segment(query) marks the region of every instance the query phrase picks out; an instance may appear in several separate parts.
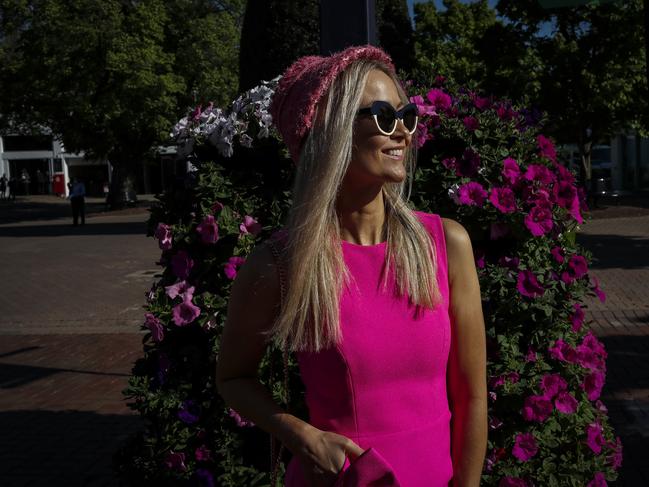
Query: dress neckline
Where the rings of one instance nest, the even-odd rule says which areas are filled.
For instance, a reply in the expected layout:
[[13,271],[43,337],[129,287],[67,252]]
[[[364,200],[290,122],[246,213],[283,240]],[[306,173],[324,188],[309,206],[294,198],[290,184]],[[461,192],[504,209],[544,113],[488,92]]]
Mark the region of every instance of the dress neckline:
[[386,245],[387,241],[380,242],[376,244],[365,245],[353,243],[345,240],[341,238],[342,245],[345,246],[352,248],[380,248]]

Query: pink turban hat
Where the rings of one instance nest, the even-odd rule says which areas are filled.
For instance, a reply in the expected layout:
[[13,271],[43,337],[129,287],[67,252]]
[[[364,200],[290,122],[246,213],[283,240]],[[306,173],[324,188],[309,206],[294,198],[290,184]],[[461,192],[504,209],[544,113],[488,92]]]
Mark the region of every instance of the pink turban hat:
[[360,59],[367,59],[381,62],[394,72],[394,66],[389,55],[379,48],[369,45],[363,46],[353,46],[329,56],[305,56],[300,58],[287,68],[279,82],[271,102],[270,111],[274,123],[288,147],[292,159],[297,164],[303,140],[312,126],[316,107],[319,101],[327,92],[336,77],[353,62]]

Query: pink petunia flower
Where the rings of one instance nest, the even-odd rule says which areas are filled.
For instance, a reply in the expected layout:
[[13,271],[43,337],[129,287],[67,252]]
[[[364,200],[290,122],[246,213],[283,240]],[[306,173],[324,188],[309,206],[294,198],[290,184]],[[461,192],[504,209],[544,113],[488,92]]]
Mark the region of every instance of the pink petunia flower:
[[180,249],[171,259],[171,265],[172,271],[179,279],[184,280],[188,277],[194,264],[194,262],[186,251]]
[[525,225],[534,236],[541,236],[551,231],[553,226],[552,212],[550,208],[544,205],[540,206],[537,205],[532,208],[529,213],[525,216],[524,221]]
[[623,446],[619,436],[617,436],[615,442],[610,442],[608,446],[613,450],[613,454],[607,456],[607,462],[613,469],[617,470],[622,465],[623,455]]
[[588,425],[586,430],[587,438],[586,443],[591,450],[596,454],[600,454],[603,446],[606,445],[602,434],[603,432],[602,426],[596,422]]
[[180,453],[171,451],[165,455],[164,463],[169,470],[186,471],[187,468],[185,464],[185,454],[181,452]]
[[560,246],[555,246],[550,251],[552,256],[556,262],[560,264],[564,262],[565,259],[564,255],[563,250]]
[[469,182],[460,186],[458,190],[458,195],[460,203],[464,205],[482,207],[487,198],[487,193],[480,183],[474,182]]
[[537,358],[537,353],[535,349],[530,345],[529,347],[528,345],[528,350],[526,355],[525,358],[526,362],[536,362]]
[[158,240],[159,248],[162,250],[167,250],[171,249],[172,245],[172,235],[170,226],[163,223],[158,223],[157,227],[154,233],[154,237]]
[[252,216],[246,215],[243,222],[242,222],[239,227],[241,234],[247,234],[256,235],[260,233],[262,229],[261,225],[255,220]]
[[434,106],[427,104],[421,95],[418,95],[410,97],[410,102],[417,104],[418,112],[420,116],[433,115],[437,115],[436,111]]
[[542,135],[537,135],[537,142],[539,149],[539,154],[543,157],[556,162],[556,158],[557,156],[555,147],[552,141],[548,138]]
[[479,110],[484,110],[488,108],[489,108],[490,104],[491,104],[489,98],[476,96],[473,100],[474,106]]
[[522,411],[523,418],[528,421],[544,422],[549,417],[553,410],[552,402],[543,396],[533,395],[527,397],[524,402],[524,405]]
[[591,276],[591,282],[593,283],[592,290],[596,295],[601,302],[605,302],[606,298],[606,294],[599,288],[599,284],[597,279],[595,276]]
[[201,445],[201,446],[195,449],[195,457],[197,461],[208,461],[212,459],[212,454],[210,450],[208,449],[206,445]]
[[605,383],[605,377],[603,373],[599,370],[595,370],[589,374],[585,377],[583,382],[580,386],[586,394],[589,400],[593,401],[597,400],[601,396],[601,392]]
[[514,185],[517,183],[521,176],[520,168],[516,160],[510,158],[506,158],[503,162],[503,168],[501,173],[504,180],[508,182],[512,185]]
[[193,299],[193,294],[195,289],[194,286],[190,286],[188,282],[184,280],[181,280],[172,285],[165,287],[166,294],[170,299],[174,299],[179,296],[183,299]]
[[608,483],[607,485],[606,479],[603,473],[601,472],[596,472],[592,480],[585,486],[588,487],[607,487]]
[[447,111],[451,106],[452,100],[450,96],[441,89],[434,88],[429,91],[426,96],[429,101],[433,107],[437,111]]
[[588,270],[587,261],[584,256],[578,255],[574,255],[569,258],[568,264],[568,268],[570,272],[575,279],[578,279],[586,275]]
[[164,328],[162,323],[154,314],[150,313],[145,313],[145,321],[144,325],[150,330],[153,340],[157,343],[161,342],[164,337]]
[[570,393],[566,392],[559,392],[554,400],[554,404],[557,410],[562,413],[567,414],[572,414],[576,412],[578,405],[577,400]]
[[232,256],[224,266],[224,272],[229,279],[235,279],[237,272],[238,268],[245,262],[245,258],[240,257],[236,256]]
[[584,312],[580,304],[576,303],[573,305],[574,311],[570,316],[570,319],[572,323],[572,331],[577,332],[581,329],[585,316]]
[[506,214],[514,212],[517,209],[515,196],[513,191],[509,188],[496,188],[492,188],[491,193],[489,197],[490,202],[501,212]]
[[192,303],[191,299],[185,299],[180,303],[173,307],[172,312],[172,316],[174,323],[178,326],[184,326],[190,324],[199,316],[201,312],[200,308]]
[[547,349],[551,357],[557,360],[571,363],[575,363],[577,360],[577,354],[576,350],[562,339],[557,339],[554,344]]
[[201,241],[206,244],[211,244],[216,243],[219,239],[219,228],[217,223],[213,215],[207,215],[196,229],[201,237]]
[[547,187],[555,182],[555,177],[548,167],[538,164],[532,164],[528,166],[524,176],[526,180],[533,182],[537,182],[543,186]]
[[572,205],[574,200],[577,195],[577,190],[571,182],[562,181],[558,181],[553,187],[553,192],[554,198],[557,204],[562,207],[566,208],[570,208]]
[[538,446],[533,434],[534,433],[518,433],[515,438],[515,443],[512,452],[513,456],[524,462],[535,456],[538,451]]
[[544,396],[548,399],[553,399],[558,393],[566,390],[568,386],[567,382],[562,378],[560,374],[554,373],[556,374],[546,374],[541,378],[541,382],[540,387],[544,392]]
[[479,129],[480,125],[478,119],[472,116],[467,116],[463,118],[463,123],[466,129],[470,132],[472,132],[478,129]]
[[544,287],[540,284],[532,271],[528,270],[523,270],[518,272],[517,285],[517,289],[520,294],[527,297],[534,298],[542,296],[545,292]]

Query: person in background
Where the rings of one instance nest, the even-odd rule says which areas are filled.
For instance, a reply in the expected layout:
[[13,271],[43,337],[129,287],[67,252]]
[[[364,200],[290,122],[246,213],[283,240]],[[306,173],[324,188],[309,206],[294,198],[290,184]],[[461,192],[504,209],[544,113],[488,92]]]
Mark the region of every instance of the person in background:
[[23,185],[24,189],[24,195],[28,196],[30,193],[29,188],[31,180],[29,174],[26,169],[23,168],[22,172],[21,173],[21,181]]
[[86,192],[84,183],[75,177],[72,181],[71,189],[68,198],[71,202],[73,217],[73,225],[77,227],[79,218],[81,219],[81,225],[85,225],[85,196]]
[[5,174],[4,173],[0,179],[0,199],[3,200],[5,199],[5,194],[7,187],[7,178]]
[[8,182],[8,188],[9,190],[8,199],[16,201],[15,200],[15,195],[17,183],[17,179],[14,177],[10,177],[9,181]]
[[37,186],[37,194],[45,194],[45,188],[46,178],[44,173],[39,169],[38,168],[36,172]]

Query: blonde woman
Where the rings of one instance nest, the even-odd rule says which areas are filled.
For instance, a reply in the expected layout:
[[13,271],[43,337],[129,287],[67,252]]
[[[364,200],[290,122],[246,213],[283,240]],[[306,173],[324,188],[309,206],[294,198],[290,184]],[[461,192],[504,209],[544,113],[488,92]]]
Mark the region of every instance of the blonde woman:
[[[403,487],[478,486],[486,449],[487,429],[486,345],[479,286],[469,236],[460,224],[432,213],[413,211],[407,204],[406,189],[412,182],[416,154],[412,141],[417,125],[417,110],[404,93],[388,54],[374,46],[355,46],[328,57],[310,56],[299,59],[282,75],[270,111],[297,167],[292,204],[285,226],[268,244],[281,245],[283,259],[275,259],[269,245],[258,245],[240,270],[232,288],[216,373],[217,389],[228,405],[282,442],[293,454],[284,480],[287,487],[398,485]],[[269,339],[296,353],[309,411],[308,422],[284,411],[257,379],[257,369]],[[281,302],[280,279],[285,275],[286,298]]]

